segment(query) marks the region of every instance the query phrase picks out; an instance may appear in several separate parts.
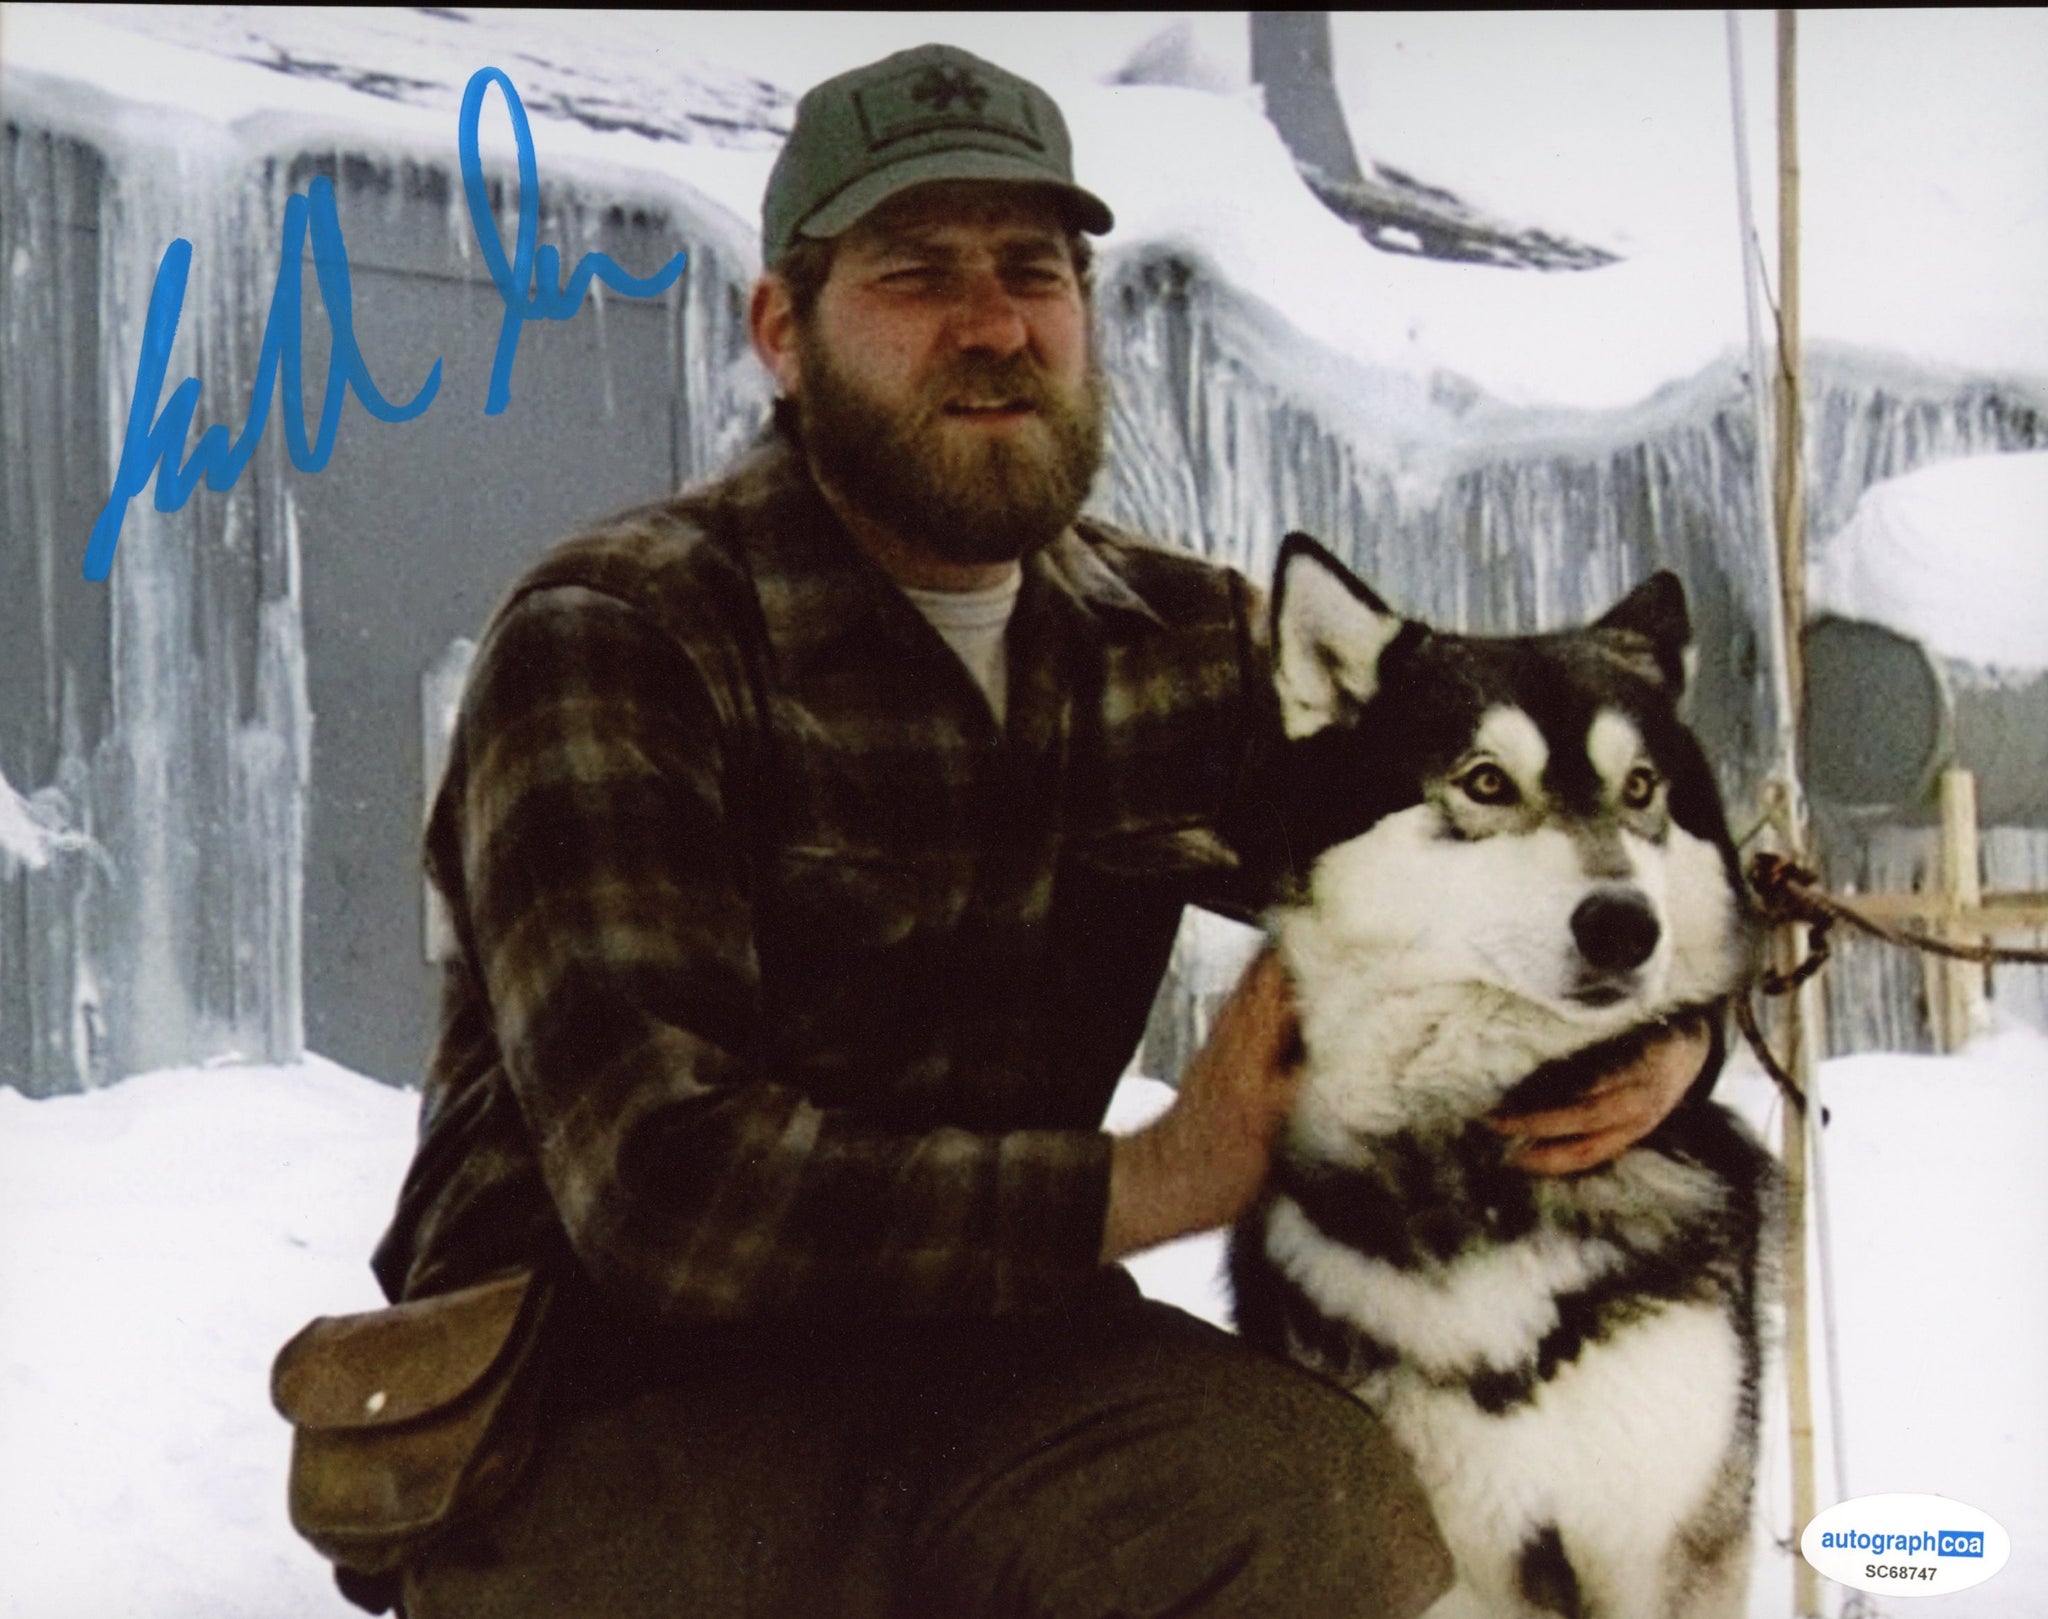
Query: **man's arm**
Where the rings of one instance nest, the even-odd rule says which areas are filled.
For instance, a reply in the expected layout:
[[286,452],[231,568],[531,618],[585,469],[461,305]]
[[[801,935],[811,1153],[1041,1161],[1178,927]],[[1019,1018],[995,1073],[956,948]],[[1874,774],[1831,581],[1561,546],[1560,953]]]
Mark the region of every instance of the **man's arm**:
[[1208,1040],[1186,1067],[1173,1105],[1146,1129],[1116,1140],[1102,1253],[1105,1263],[1175,1237],[1233,1222],[1248,1209],[1264,1183],[1278,1130],[1291,1109],[1299,1076],[1300,1039],[1288,978],[1270,945],[1261,951],[1220,1011]]
[[824,1109],[762,1067],[766,1007],[755,941],[751,836],[743,716],[716,647],[687,649],[635,608],[602,593],[568,586],[531,594],[499,620],[479,657],[460,725],[451,784],[459,929],[479,969],[505,1067],[549,1194],[579,1260],[599,1283],[635,1308],[674,1318],[838,1314],[983,1313],[1051,1304],[1085,1282],[1096,1268],[1109,1182],[1110,1139],[1094,1132],[888,1132],[848,1109]]

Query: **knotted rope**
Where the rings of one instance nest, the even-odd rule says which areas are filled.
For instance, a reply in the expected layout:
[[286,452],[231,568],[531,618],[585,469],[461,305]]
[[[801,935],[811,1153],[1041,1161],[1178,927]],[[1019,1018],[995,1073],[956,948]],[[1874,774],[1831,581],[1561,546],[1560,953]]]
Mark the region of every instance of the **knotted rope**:
[[[1893,945],[1972,963],[2048,964],[2048,949],[2027,949],[1950,941],[1914,929],[1885,925],[1822,889],[1817,873],[1773,852],[1758,852],[1751,859],[1746,876],[1768,922],[1804,924],[1808,931],[1805,957],[1786,970],[1767,969],[1755,987],[1770,997],[1786,995],[1820,971],[1832,956],[1829,932],[1838,921]],[[1737,1023],[1766,1071],[1791,1105],[1804,1111],[1806,1098],[1764,1039],[1747,994],[1736,1001]]]

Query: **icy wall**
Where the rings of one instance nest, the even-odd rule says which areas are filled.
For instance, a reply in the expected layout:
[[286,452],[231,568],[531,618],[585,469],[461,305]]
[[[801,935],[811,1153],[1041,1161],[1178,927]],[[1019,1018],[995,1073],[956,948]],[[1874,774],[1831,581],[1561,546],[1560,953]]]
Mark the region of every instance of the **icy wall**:
[[[1755,486],[1754,426],[1743,377],[1731,362],[1669,387],[1627,412],[1508,411],[1449,377],[1425,383],[1361,370],[1307,349],[1280,317],[1220,283],[1193,254],[1154,248],[1111,264],[1101,294],[1108,362],[1118,388],[1104,509],[1120,519],[1172,535],[1265,579],[1281,535],[1302,526],[1334,546],[1401,610],[1472,632],[1517,632],[1583,621],[1657,567],[1673,567],[1687,583],[1702,655],[1694,714],[1720,763],[1738,816],[1776,750],[1764,625],[1770,585]],[[1907,368],[1825,348],[1809,356],[1808,461],[1810,532],[1824,535],[1842,523],[1867,485],[1931,461],[2048,444],[2048,384],[1992,381]]]
[[1686,581],[1703,658],[1695,710],[1737,800],[1748,797],[1775,747],[1764,626],[1771,585],[1758,541],[1751,420],[1740,377],[1730,368],[1711,371],[1620,415],[1504,411],[1450,377],[1427,383],[1358,373],[1303,348],[1276,318],[1220,284],[1191,256],[1164,252],[1118,266],[1106,290],[1111,362],[1120,382],[1108,507],[1122,518],[1177,534],[1265,579],[1280,536],[1297,526],[1328,542],[1401,610],[1454,628],[1503,633],[1556,627],[1594,617],[1656,567],[1673,567]]
[[[0,530],[0,561],[8,574],[0,595],[0,773],[20,792],[15,838],[0,840],[0,1079],[37,1090],[74,1088],[106,1072],[99,997],[91,979],[96,906],[107,886],[79,827],[92,806],[94,757],[111,724],[109,594],[87,587],[50,540],[89,529],[104,465],[97,284],[103,168],[96,151],[78,142],[8,126],[0,184]],[[48,836],[72,831],[68,848],[48,848]]]
[[7,268],[4,343],[6,610],[28,634],[6,637],[9,703],[0,769],[80,838],[66,856],[11,876],[0,913],[0,956],[14,963],[0,1007],[0,1076],[36,1093],[85,1087],[111,1076],[227,1051],[278,1058],[298,1051],[300,1014],[296,907],[306,732],[295,585],[288,533],[258,516],[270,488],[259,474],[224,496],[204,490],[174,515],[140,502],[128,520],[126,565],[103,587],[79,579],[84,536],[104,495],[128,396],[153,264],[125,246],[194,236],[197,267],[175,359],[224,391],[244,383],[260,318],[254,285],[268,282],[259,201],[223,179],[235,155],[206,140],[138,146],[117,178],[100,154],[47,132],[8,126],[0,260]]
[[[284,1061],[308,1045],[392,1080],[416,1077],[433,1027],[432,982],[424,961],[417,842],[424,796],[419,681],[455,637],[472,634],[523,563],[574,523],[669,489],[728,458],[760,416],[764,390],[742,359],[742,254],[728,225],[701,226],[672,195],[653,204],[613,188],[545,189],[540,228],[571,261],[595,247],[644,272],[687,246],[690,271],[663,302],[589,307],[576,323],[527,332],[505,416],[481,412],[499,306],[448,168],[365,151],[253,150],[200,127],[105,155],[80,142],[9,124],[0,226],[0,410],[7,438],[1,485],[0,779],[43,831],[33,861],[0,851],[0,1081],[37,1095],[81,1089],[130,1072],[227,1055]],[[331,463],[310,475],[287,464],[276,420],[232,492],[198,491],[177,514],[133,503],[109,581],[80,580],[84,546],[118,451],[152,275],[174,237],[193,241],[192,276],[168,376],[201,379],[200,421],[239,429],[276,273],[282,207],[318,173],[335,179],[354,273],[356,329],[372,372],[392,397],[409,398],[437,356],[449,380],[426,419],[383,427],[350,406]],[[310,263],[304,278],[309,414],[317,417],[328,333]]]
[[[680,246],[692,252],[690,275],[659,304],[615,299],[523,340],[511,413],[485,419],[480,405],[498,304],[475,261],[448,164],[327,145],[232,151],[198,141],[106,162],[78,143],[10,126],[1,224],[0,399],[7,437],[0,514],[9,586],[0,595],[0,772],[66,840],[42,863],[0,858],[0,1081],[40,1094],[224,1053],[287,1059],[305,1044],[395,1081],[416,1076],[433,1023],[415,848],[425,783],[419,685],[533,553],[573,523],[697,477],[720,464],[759,420],[764,390],[744,351],[745,244],[729,218],[668,188],[632,192],[550,171],[541,231],[571,256],[600,247],[643,274]],[[1705,654],[1697,705],[1740,818],[1773,746],[1750,411],[1739,371],[1717,366],[1623,413],[1510,411],[1453,376],[1422,381],[1334,360],[1186,251],[1155,243],[1105,260],[1097,302],[1115,402],[1105,513],[1266,576],[1280,534],[1299,525],[1330,541],[1403,610],[1480,631],[1536,628],[1590,617],[1656,565],[1686,578]],[[202,377],[205,421],[239,422],[271,285],[282,200],[316,173],[335,178],[356,271],[356,322],[372,372],[393,397],[409,397],[433,356],[448,361],[443,396],[421,422],[387,428],[352,412],[326,472],[293,472],[274,439],[231,494],[200,493],[177,515],[134,505],[110,584],[85,586],[77,572],[124,417],[150,274],[173,236],[194,238],[194,280],[171,374]],[[1940,457],[2048,443],[2040,388],[1897,369],[1823,352],[1808,420],[1815,527],[1841,520],[1868,482]],[[1839,973],[1840,1040],[1861,1046],[1912,1024],[1911,987],[1865,991]],[[1166,1070],[1197,1030],[1216,975],[1191,958],[1186,989],[1162,1008],[1151,1065]],[[323,320],[308,312],[308,377],[324,375]]]

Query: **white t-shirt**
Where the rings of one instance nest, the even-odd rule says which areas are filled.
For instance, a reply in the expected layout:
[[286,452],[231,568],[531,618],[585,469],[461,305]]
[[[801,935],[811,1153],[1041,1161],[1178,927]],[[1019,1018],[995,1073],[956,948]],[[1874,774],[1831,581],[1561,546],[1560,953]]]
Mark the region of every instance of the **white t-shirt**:
[[1006,721],[1007,666],[1004,636],[1021,588],[1022,570],[1019,565],[1001,583],[980,589],[964,591],[932,590],[902,586],[905,594],[960,658],[985,695],[999,727]]

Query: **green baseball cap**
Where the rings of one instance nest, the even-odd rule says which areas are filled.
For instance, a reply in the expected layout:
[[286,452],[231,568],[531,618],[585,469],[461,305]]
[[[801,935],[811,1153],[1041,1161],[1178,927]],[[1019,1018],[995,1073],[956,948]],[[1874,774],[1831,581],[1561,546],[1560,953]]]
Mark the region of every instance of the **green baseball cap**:
[[762,207],[763,264],[774,266],[798,235],[828,239],[849,228],[886,199],[912,186],[943,180],[1024,181],[1057,189],[1076,228],[1100,235],[1113,227],[1113,214],[1101,200],[1073,182],[1069,132],[1055,102],[1037,86],[963,50],[934,43],[902,52],[820,83],[799,100],[793,129],[771,172]]

